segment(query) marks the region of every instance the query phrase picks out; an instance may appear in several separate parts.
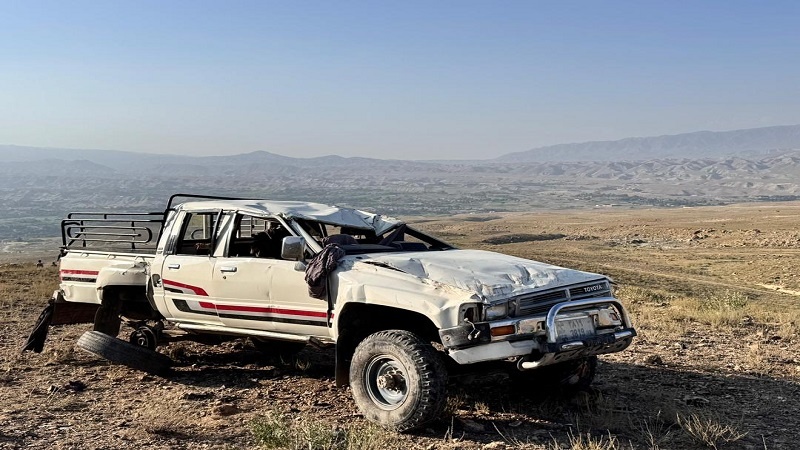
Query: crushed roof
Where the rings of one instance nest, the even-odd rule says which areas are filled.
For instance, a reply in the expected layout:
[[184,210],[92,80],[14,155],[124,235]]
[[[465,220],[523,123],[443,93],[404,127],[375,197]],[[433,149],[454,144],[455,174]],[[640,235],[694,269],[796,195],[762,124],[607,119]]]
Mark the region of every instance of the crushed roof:
[[189,211],[216,209],[233,210],[258,216],[278,216],[288,219],[300,219],[317,221],[328,224],[363,229],[373,229],[377,234],[381,234],[387,230],[403,222],[394,218],[350,208],[332,206],[316,203],[292,201],[244,200],[215,200],[213,201],[194,201],[182,203],[179,208]]

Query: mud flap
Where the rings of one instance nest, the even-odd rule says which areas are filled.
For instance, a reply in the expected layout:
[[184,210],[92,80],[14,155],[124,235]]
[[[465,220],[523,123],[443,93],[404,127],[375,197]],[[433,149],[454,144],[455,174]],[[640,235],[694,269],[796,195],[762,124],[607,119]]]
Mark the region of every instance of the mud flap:
[[49,301],[47,306],[40,314],[33,329],[28,338],[21,351],[32,351],[38,353],[42,352],[48,333],[50,326],[57,325],[85,323],[90,323],[94,322],[95,315],[99,305],[93,304],[65,302],[58,291],[57,291]]
[[26,342],[22,347],[21,352],[30,351],[37,353],[41,353],[52,321],[53,313],[55,306],[52,298],[48,305],[41,313],[35,325]]

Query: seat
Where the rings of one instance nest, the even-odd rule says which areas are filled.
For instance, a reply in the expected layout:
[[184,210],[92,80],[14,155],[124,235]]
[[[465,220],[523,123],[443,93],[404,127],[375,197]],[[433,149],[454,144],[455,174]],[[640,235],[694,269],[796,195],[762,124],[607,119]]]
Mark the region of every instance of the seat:
[[413,242],[399,241],[397,242],[392,242],[391,245],[403,251],[427,251],[428,247],[424,243],[418,242]]
[[327,236],[322,239],[323,247],[331,244],[335,244],[340,246],[345,245],[355,245],[359,242],[353,237],[347,234],[332,234],[334,235]]

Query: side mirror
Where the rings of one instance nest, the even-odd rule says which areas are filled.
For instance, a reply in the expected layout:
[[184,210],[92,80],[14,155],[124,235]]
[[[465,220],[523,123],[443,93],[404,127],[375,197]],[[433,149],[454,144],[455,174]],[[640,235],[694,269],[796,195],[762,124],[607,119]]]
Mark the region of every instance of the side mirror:
[[282,238],[281,259],[299,261],[303,259],[306,244],[304,237],[290,236]]

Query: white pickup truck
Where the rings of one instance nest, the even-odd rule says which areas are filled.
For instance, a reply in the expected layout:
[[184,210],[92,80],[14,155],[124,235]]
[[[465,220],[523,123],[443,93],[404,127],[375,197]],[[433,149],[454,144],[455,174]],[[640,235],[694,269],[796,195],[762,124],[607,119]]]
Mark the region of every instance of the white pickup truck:
[[[395,430],[410,430],[438,417],[446,402],[448,374],[466,367],[483,367],[487,361],[505,365],[513,378],[529,385],[545,379],[575,388],[589,385],[595,375],[596,355],[624,350],[636,334],[624,306],[613,295],[608,277],[486,251],[458,249],[395,219],[357,210],[310,203],[236,199],[178,194],[171,197],[164,213],[71,213],[62,223],[61,283],[24,348],[41,352],[49,325],[92,321],[95,327],[80,338],[78,346],[112,361],[154,373],[164,373],[171,360],[155,350],[158,346],[180,338],[211,342],[249,336],[260,349],[282,353],[298,352],[306,343],[335,346],[337,385],[350,385],[356,404],[368,419]],[[128,342],[116,338],[122,322],[134,329]]]

